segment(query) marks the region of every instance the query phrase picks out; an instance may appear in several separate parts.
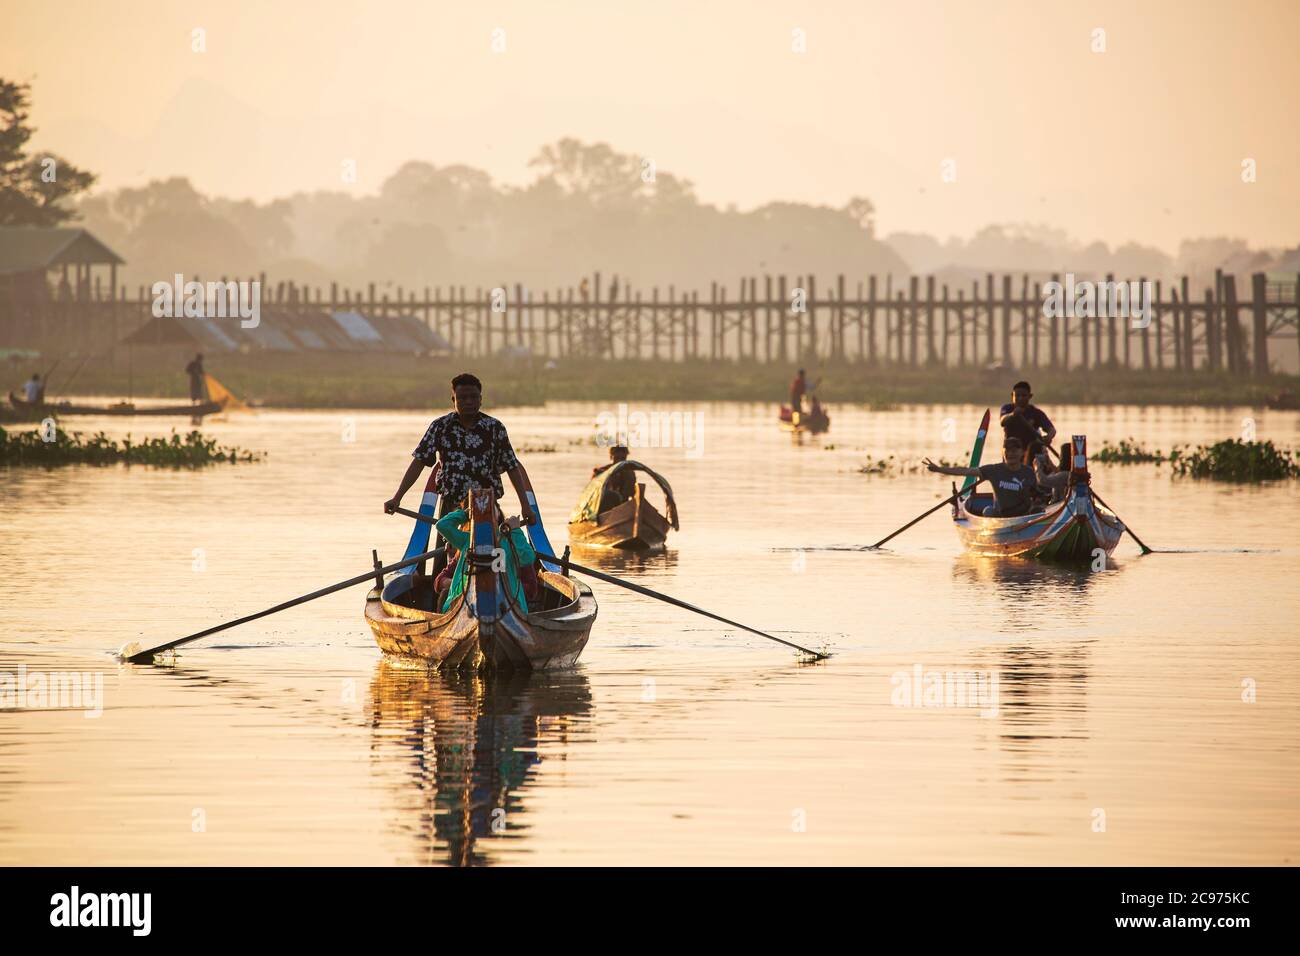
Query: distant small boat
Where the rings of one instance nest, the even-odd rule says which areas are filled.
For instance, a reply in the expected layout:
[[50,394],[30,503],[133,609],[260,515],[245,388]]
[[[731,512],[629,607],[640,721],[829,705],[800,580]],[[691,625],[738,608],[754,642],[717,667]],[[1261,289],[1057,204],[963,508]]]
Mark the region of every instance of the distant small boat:
[[399,574],[368,592],[364,614],[378,646],[388,655],[435,667],[441,672],[497,673],[555,669],[574,665],[586,644],[597,615],[597,604],[589,585],[561,574],[539,569],[542,597],[535,607],[520,608],[506,591],[504,574],[495,569],[499,534],[490,517],[493,507],[492,491],[473,490],[467,586],[446,612],[435,611],[434,579],[416,574]]
[[[993,502],[992,494],[967,494],[953,503],[954,526],[967,550],[976,555],[1000,557],[1034,558],[1062,562],[1083,563],[1092,561],[1098,548],[1108,556],[1113,552],[1126,528],[1116,515],[1096,502],[1086,481],[1071,484],[1063,501],[1050,505],[1043,510],[1018,517],[986,517],[970,510],[971,504],[982,505]],[[1074,436],[1075,453],[1072,471],[1082,474],[1087,469],[1084,436]]]
[[795,413],[790,406],[781,405],[778,419],[783,429],[792,432],[824,433],[829,430],[830,418],[822,406],[818,405],[809,413]]
[[69,416],[73,415],[138,416],[176,416],[201,417],[221,412],[227,403],[213,401],[201,403],[171,406],[141,407],[125,402],[109,406],[76,405],[69,402],[51,403],[30,403],[10,392],[8,397],[11,404],[16,410],[34,415],[47,414]]
[[[613,465],[593,478],[582,494],[568,524],[570,543],[626,549],[645,550],[664,546],[669,529],[679,530],[677,509],[672,490],[666,479],[639,462],[626,460]],[[612,477],[627,471],[641,471],[653,478],[665,495],[667,518],[645,498],[645,483],[637,483],[632,497],[605,510],[600,510],[607,483]]]

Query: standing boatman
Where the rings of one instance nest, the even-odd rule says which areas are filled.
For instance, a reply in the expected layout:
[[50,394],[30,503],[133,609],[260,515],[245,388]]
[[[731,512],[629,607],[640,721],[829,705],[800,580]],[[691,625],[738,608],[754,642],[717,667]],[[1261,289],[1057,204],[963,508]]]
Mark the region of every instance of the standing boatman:
[[1000,412],[1004,438],[1017,438],[1025,449],[1024,462],[1029,464],[1052,443],[1056,435],[1056,429],[1046,414],[1041,409],[1029,403],[1033,395],[1028,381],[1019,381],[1013,386],[1012,401],[1002,406]]
[[201,353],[197,353],[192,361],[184,368],[189,377],[191,403],[198,403],[208,400],[205,371],[203,365],[203,357]]
[[[441,518],[463,506],[471,487],[491,488],[498,500],[505,495],[501,474],[508,475],[519,499],[521,523],[528,526],[535,520],[525,493],[530,486],[525,469],[515,454],[503,422],[481,412],[482,382],[471,373],[461,373],[451,380],[451,392],[454,410],[432,421],[412,455],[412,461],[403,476],[396,493],[383,506],[385,513],[392,513],[426,466],[432,467],[441,461],[441,471],[436,477],[435,489],[439,495],[437,518]],[[435,566],[434,575],[442,568]]]
[[808,389],[808,385],[804,369],[800,368],[791,383],[789,392],[791,413],[802,414],[802,400]]

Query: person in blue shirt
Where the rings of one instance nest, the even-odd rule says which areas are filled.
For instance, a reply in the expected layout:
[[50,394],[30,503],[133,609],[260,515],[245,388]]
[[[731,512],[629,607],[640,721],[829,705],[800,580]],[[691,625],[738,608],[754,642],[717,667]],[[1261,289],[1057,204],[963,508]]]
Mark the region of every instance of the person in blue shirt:
[[1013,386],[1012,401],[1002,406],[1000,423],[1004,431],[1004,438],[1017,438],[1025,449],[1024,463],[1030,464],[1037,455],[1044,452],[1056,436],[1056,429],[1046,414],[1039,408],[1031,404],[1032,392],[1028,381],[1019,381]]

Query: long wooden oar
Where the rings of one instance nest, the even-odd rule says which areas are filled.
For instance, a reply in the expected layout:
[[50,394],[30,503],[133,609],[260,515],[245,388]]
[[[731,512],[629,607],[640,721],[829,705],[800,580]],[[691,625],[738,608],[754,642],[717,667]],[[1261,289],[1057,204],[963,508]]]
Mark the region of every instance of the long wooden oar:
[[868,550],[878,549],[887,542],[935,512],[971,491],[986,479],[981,478],[975,480],[968,488],[964,488],[934,506],[874,544],[869,546]]
[[[1155,553],[1155,549],[1150,548],[1140,539],[1132,529],[1104,499],[1089,485],[1089,490],[1092,495],[1100,504],[1109,509],[1124,526],[1126,531],[1140,546],[1143,555]],[[1060,466],[1060,459],[1055,449],[1050,445],[1044,444],[1050,455]]]
[[1090,488],[1090,492],[1097,501],[1112,512],[1124,525],[1126,531],[1139,545],[1142,550],[1142,555],[1155,553],[1155,550],[1146,545],[1136,534],[1132,529],[1104,499],[1094,490]]
[[[559,565],[589,576],[665,602],[686,610],[699,614],[787,646],[806,654],[817,660],[827,659],[830,654],[812,650],[716,614],[670,596],[599,571],[576,564],[565,557],[557,557],[553,555],[545,555]],[[398,507],[393,510],[399,514],[421,521],[436,523],[433,519],[410,510]]]
[[377,567],[366,573],[282,603],[268,609],[227,622],[161,645],[122,656],[125,661],[132,663],[148,662],[155,655],[221,631],[270,615],[367,581],[373,581],[378,577],[434,557],[439,549],[434,549],[384,567]]

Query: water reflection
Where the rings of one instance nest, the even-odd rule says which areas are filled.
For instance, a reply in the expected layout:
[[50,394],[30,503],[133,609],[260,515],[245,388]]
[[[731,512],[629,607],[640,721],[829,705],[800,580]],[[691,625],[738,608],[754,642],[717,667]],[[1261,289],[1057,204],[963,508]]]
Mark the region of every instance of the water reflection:
[[[1088,590],[1095,580],[1097,572],[1093,572],[1089,566],[1079,566],[1024,559],[983,556],[964,553],[954,560],[953,579],[958,582],[995,586],[997,594],[1013,601],[1016,609],[1024,610],[1027,600],[1031,599],[1038,605],[1051,596],[1074,601],[1088,596]],[[1119,567],[1112,562],[1107,568],[1111,570]],[[1078,609],[1083,605],[1071,605]]]
[[672,570],[678,566],[678,551],[672,547],[649,550],[619,549],[575,544],[571,551],[571,556],[575,562],[618,575],[633,572]]
[[[1075,749],[1087,740],[1087,684],[1090,674],[1089,659],[1091,638],[1069,640],[1051,636],[1063,624],[1088,620],[1093,600],[1089,590],[1099,578],[1091,569],[1025,560],[963,555],[954,562],[953,580],[991,588],[1016,641],[981,655],[980,667],[998,673],[999,740],[1004,756],[1004,779],[1009,782],[1040,783],[1062,773],[1061,768],[1074,766]],[[1027,630],[1035,634],[1034,640],[1024,637]]]
[[580,670],[489,679],[444,676],[380,660],[370,686],[374,756],[381,765],[400,760],[417,801],[403,800],[398,828],[414,838],[421,862],[459,866],[488,865],[493,856],[479,841],[518,837],[527,829],[521,792],[536,776],[542,745],[559,745],[561,759],[576,721],[590,714],[592,696],[588,680]]

